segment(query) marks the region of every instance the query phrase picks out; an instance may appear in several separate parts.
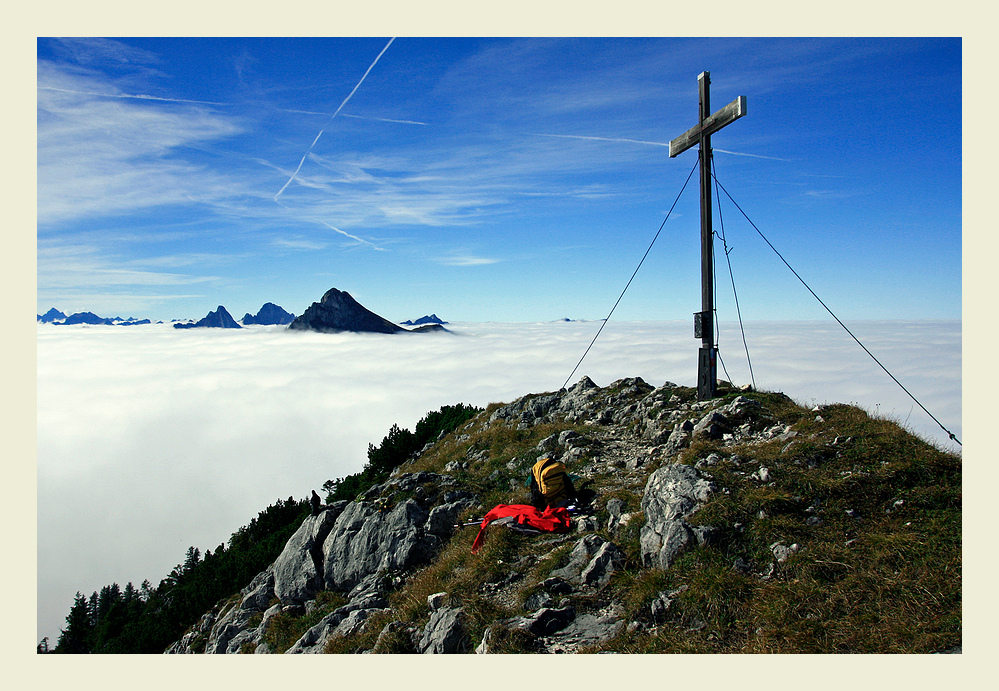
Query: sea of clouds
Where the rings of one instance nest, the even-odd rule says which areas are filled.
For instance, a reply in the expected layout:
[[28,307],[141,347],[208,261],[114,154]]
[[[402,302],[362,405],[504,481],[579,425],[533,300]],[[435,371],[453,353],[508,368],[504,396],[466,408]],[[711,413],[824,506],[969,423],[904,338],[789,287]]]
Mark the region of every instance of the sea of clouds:
[[[166,324],[127,326],[37,326],[37,458],[38,640],[47,635],[54,646],[77,591],[87,595],[111,583],[156,583],[181,561],[188,546],[213,550],[277,499],[304,498],[325,481],[361,470],[369,443],[378,444],[394,422],[411,430],[426,412],[459,402],[480,406],[561,388],[601,325],[600,321],[530,323],[464,323],[447,325],[450,332],[411,335],[321,334],[270,326],[224,329],[177,330]],[[754,322],[744,325],[754,379],[759,389],[781,391],[803,404],[852,403],[891,418],[944,449],[961,449],[835,322]],[[851,330],[898,380],[957,437],[962,439],[962,348],[961,321],[849,322]],[[690,322],[609,322],[568,384],[586,375],[603,387],[622,377],[639,376],[657,387],[667,381],[687,386],[695,385],[697,347]],[[721,324],[720,347],[727,373],[719,366],[719,376],[741,385],[752,382],[739,326]]]

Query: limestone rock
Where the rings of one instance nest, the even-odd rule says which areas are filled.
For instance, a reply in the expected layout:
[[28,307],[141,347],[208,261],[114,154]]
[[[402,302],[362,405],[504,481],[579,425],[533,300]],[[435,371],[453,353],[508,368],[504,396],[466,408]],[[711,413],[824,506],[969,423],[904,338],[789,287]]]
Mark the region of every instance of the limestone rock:
[[600,587],[607,585],[613,573],[623,567],[625,560],[624,554],[617,546],[610,542],[604,542],[588,564],[581,572],[579,577],[582,584]]
[[450,654],[467,652],[472,645],[466,631],[466,617],[464,611],[460,608],[448,608],[444,607],[433,612],[421,636],[418,646],[419,652],[426,654]]
[[431,612],[435,612],[443,608],[443,605],[447,597],[447,592],[439,592],[428,596],[427,601],[428,608]]
[[429,514],[414,499],[407,499],[387,513],[382,513],[374,506],[365,502],[352,502],[345,507],[326,539],[323,548],[325,586],[330,589],[343,590],[351,588],[367,575],[394,570],[403,570],[429,559],[433,548],[440,541],[430,538],[422,528]]
[[275,577],[272,568],[258,574],[247,588],[245,594],[240,603],[240,609],[247,610],[261,611],[268,608],[270,601],[275,595]]
[[283,604],[301,604],[313,598],[324,586],[323,544],[348,502],[341,501],[335,503],[317,515],[307,517],[299,528],[291,537],[274,563],[274,592]]
[[285,654],[309,654],[322,653],[327,643],[335,636],[349,636],[358,633],[363,627],[370,616],[387,608],[388,604],[380,595],[365,595],[325,615],[318,623],[305,632],[293,646],[287,650]]
[[588,534],[578,541],[569,555],[569,561],[565,566],[552,571],[551,576],[579,585],[581,572],[585,569],[604,541],[601,537],[595,534]]
[[[201,635],[209,625],[204,651],[208,654],[230,654],[240,652],[243,647],[256,648],[262,637],[263,629],[259,620],[256,624],[250,625],[268,607],[268,603],[274,596],[273,586],[274,582],[273,571],[269,568],[255,577],[250,584],[240,591],[241,598],[236,602],[227,606],[217,616],[210,619],[203,618],[199,625]],[[196,652],[174,644],[165,652]],[[193,637],[188,640],[188,644],[193,641]],[[177,643],[184,643],[183,639]]]
[[694,423],[689,420],[685,420],[676,424],[665,443],[667,454],[673,454],[689,445],[694,427]]
[[703,436],[712,439],[720,439],[725,432],[729,430],[729,421],[724,415],[715,410],[707,413],[695,424],[691,433],[693,437]]
[[429,513],[425,526],[427,531],[443,540],[447,539],[452,535],[458,517],[465,510],[478,504],[474,499],[463,498],[456,501],[434,507]]
[[594,534],[588,534],[578,541],[569,557],[569,562],[566,566],[552,571],[551,575],[575,584],[602,587],[608,583],[612,573],[622,567],[625,560],[624,555],[618,547]]
[[542,590],[539,590],[527,597],[524,602],[524,610],[531,612],[535,612],[540,609],[554,607],[555,601],[551,594]]
[[561,609],[543,608],[525,617],[517,617],[503,623],[510,628],[524,630],[536,636],[545,636],[550,635],[568,626],[576,617],[575,609],[569,605]]
[[701,478],[693,467],[679,464],[670,464],[656,470],[650,475],[642,499],[642,507],[646,520],[640,535],[641,556],[645,566],[665,569],[684,551],[697,542],[697,537],[685,519],[697,510],[701,503],[705,503],[714,489],[711,483]]
[[614,637],[623,631],[625,624],[621,618],[611,615],[581,614],[565,627],[552,635],[546,643],[550,652],[573,652],[580,647],[602,643]]

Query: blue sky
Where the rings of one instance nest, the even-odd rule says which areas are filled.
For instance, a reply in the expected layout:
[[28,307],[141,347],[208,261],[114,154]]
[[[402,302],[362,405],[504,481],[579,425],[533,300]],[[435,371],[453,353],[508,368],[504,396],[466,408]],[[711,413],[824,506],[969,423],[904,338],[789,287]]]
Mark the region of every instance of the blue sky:
[[[697,122],[697,74],[710,70],[712,111],[745,94],[749,114],[712,137],[718,179],[757,226],[837,315],[844,319],[961,318],[962,46],[960,39],[694,39],[395,38],[287,38],[38,39],[37,309],[154,319],[199,318],[222,303],[237,319],[271,301],[298,315],[332,286],[349,292],[368,308],[396,322],[434,312],[449,321],[531,321],[606,317],[697,161],[694,149],[670,160],[666,144]],[[687,320],[700,309],[697,177],[690,183],[614,317],[629,320]],[[743,319],[825,319],[826,313],[724,196],[715,229],[726,234]],[[717,248],[719,318],[735,319],[730,280],[720,244]]]

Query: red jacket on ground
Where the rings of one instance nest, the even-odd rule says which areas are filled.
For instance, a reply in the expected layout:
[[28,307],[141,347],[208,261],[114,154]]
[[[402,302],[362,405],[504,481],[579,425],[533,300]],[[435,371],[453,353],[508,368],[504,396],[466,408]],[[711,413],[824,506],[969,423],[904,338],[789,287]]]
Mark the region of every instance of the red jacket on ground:
[[497,505],[485,515],[471,549],[472,554],[477,552],[484,539],[484,532],[488,524],[494,520],[509,516],[514,516],[518,524],[550,532],[561,532],[569,530],[570,525],[568,511],[564,508],[547,508],[540,510],[530,505]]

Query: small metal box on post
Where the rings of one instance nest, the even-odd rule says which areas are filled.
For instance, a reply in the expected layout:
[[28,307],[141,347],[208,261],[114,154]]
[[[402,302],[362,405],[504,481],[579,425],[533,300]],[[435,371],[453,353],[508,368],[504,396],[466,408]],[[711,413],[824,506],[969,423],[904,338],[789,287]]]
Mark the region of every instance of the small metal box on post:
[[701,246],[701,268],[702,300],[701,311],[695,314],[695,338],[700,338],[702,342],[698,357],[697,398],[701,401],[715,397],[717,390],[717,354],[714,337],[713,246],[711,194],[711,152],[710,135],[746,114],[746,96],[740,96],[731,103],[711,115],[709,94],[710,74],[706,71],[698,75],[699,95],[699,123],[679,137],[670,141],[670,157],[674,157],[699,143]]

